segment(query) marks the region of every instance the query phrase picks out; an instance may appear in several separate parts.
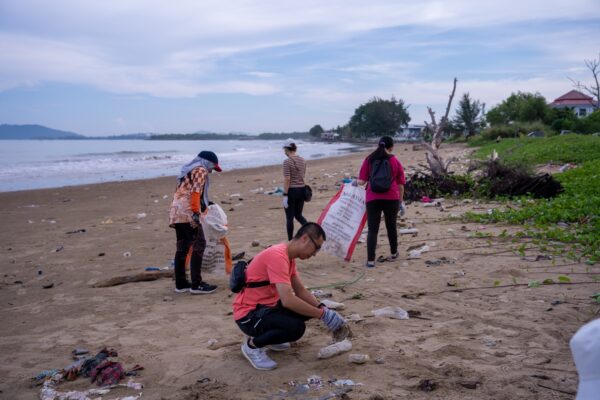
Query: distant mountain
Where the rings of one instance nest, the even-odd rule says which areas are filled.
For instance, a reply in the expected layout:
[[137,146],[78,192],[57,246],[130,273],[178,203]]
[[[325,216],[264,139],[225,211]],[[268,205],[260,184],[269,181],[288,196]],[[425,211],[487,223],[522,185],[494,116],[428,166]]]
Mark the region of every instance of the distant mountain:
[[85,136],[71,132],[63,131],[54,129],[39,125],[16,125],[2,124],[0,127],[0,140],[15,139],[84,139]]

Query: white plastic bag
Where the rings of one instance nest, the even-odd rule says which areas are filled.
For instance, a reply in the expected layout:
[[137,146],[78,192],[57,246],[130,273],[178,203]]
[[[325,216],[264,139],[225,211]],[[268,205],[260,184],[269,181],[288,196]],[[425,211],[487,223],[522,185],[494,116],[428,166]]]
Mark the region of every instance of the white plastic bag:
[[327,239],[323,246],[323,251],[332,255],[343,258],[347,261],[350,261],[357,242],[360,236],[366,221],[366,193],[364,188],[360,187],[355,187],[350,184],[345,184],[329,202],[319,217],[318,222],[325,231]]
[[201,222],[206,240],[216,240],[225,237],[228,231],[227,223],[228,225],[227,217],[222,208],[217,204],[212,204],[207,207],[206,212],[201,215]]

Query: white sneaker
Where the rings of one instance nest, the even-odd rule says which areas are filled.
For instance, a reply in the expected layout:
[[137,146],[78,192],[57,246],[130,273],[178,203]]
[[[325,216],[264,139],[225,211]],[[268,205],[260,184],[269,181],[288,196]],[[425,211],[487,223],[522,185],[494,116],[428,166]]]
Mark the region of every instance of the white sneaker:
[[255,368],[259,370],[271,370],[277,368],[277,363],[268,357],[264,348],[259,348],[253,349],[249,347],[245,339],[241,347],[242,353],[245,357],[251,364]]
[[286,343],[266,345],[266,348],[273,351],[279,352],[288,350],[291,347],[289,342],[284,342]]

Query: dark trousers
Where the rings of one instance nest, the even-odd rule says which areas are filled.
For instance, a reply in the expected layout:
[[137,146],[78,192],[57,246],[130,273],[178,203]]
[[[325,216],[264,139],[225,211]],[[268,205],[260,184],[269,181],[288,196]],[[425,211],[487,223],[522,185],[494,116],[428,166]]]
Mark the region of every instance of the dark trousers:
[[299,221],[302,226],[306,224],[307,220],[303,217],[302,213],[304,204],[304,187],[300,188],[288,188],[288,207],[285,211],[286,217],[286,226],[287,230],[288,240],[292,240],[294,232],[293,223],[294,218]]
[[279,303],[274,307],[268,307],[261,305],[244,317],[236,321],[243,333],[253,338],[253,342],[255,346],[260,348],[268,345],[285,343],[299,340],[303,336],[306,327],[305,322],[311,317],[303,316],[285,308]]
[[384,215],[385,224],[389,241],[391,254],[396,254],[398,247],[397,226],[396,228],[397,215],[399,211],[399,200],[374,200],[366,203],[368,224],[367,249],[368,257],[368,261],[375,261],[375,253],[381,216],[382,211]]
[[195,228],[188,223],[178,223],[174,224],[176,233],[177,243],[174,263],[175,265],[175,279],[177,288],[184,288],[188,286],[185,271],[185,264],[187,255],[191,246],[192,252],[190,263],[190,267],[191,283],[192,287],[196,287],[202,281],[201,270],[203,255],[206,246],[206,242],[202,228],[200,225]]

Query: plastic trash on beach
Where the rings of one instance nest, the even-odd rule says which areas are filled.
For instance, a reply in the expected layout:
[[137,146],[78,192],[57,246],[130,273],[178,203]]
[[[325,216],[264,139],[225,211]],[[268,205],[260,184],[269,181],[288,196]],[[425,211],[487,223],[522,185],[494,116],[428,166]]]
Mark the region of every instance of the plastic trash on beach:
[[146,217],[147,215],[148,214],[141,212],[143,213],[138,213],[136,216],[137,219],[142,219]]
[[345,305],[342,303],[326,299],[324,299],[320,301],[323,304],[328,308],[334,310],[341,310],[345,308]]
[[393,319],[398,319],[402,320],[409,319],[409,315],[408,312],[399,307],[387,306],[382,308],[378,309],[372,311],[373,315],[377,317],[385,317]]
[[367,362],[370,358],[368,354],[363,354],[351,353],[353,354],[349,354],[349,362],[357,364],[363,364]]
[[343,340],[343,341],[321,348],[318,353],[318,359],[326,359],[348,351],[352,349],[352,343],[347,339]]
[[416,228],[404,228],[398,230],[398,233],[402,235],[403,234],[418,234],[419,230]]
[[430,247],[427,245],[425,245],[421,247],[420,248],[411,250],[409,253],[408,257],[409,259],[413,259],[420,258],[422,254],[422,253],[426,252],[430,250]]

